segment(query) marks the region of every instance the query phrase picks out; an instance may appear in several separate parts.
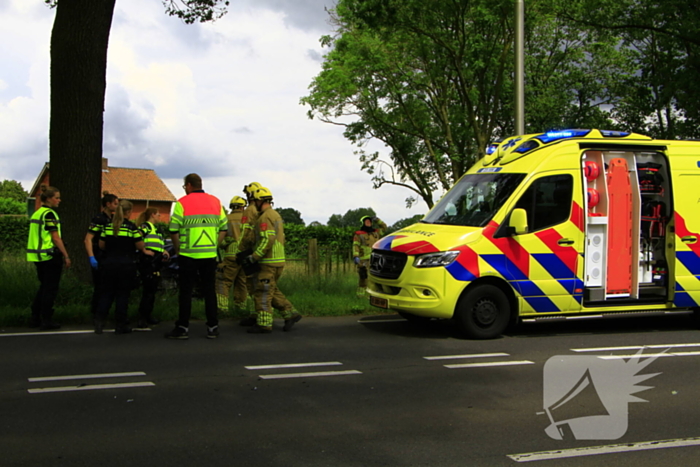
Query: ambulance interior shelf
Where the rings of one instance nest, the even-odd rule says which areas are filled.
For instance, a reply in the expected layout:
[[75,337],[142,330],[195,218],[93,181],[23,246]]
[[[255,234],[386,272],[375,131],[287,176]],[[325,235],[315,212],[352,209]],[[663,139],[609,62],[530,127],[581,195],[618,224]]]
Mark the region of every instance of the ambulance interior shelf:
[[585,183],[586,222],[585,281],[584,300],[593,305],[597,302],[604,304],[607,300],[624,301],[661,301],[667,296],[667,274],[665,250],[665,239],[667,218],[665,196],[668,191],[668,168],[664,156],[658,153],[589,150],[583,156],[582,167]]

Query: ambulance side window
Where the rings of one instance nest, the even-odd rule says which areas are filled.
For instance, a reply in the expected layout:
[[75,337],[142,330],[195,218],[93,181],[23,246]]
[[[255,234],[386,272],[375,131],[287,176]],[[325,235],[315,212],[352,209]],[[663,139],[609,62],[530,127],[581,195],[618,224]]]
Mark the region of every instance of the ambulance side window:
[[515,207],[525,209],[527,213],[529,232],[534,232],[566,222],[570,217],[573,189],[573,177],[567,174],[542,177],[533,182],[520,199]]

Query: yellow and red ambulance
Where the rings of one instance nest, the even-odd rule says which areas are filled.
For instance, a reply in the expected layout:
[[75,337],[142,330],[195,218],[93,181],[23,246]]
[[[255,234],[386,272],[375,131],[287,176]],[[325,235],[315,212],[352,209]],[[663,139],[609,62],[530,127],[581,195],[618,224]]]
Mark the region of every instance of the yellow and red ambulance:
[[512,137],[490,146],[485,157],[475,164],[419,223],[380,239],[372,249],[368,291],[372,306],[395,310],[408,319],[453,318],[463,333],[472,338],[497,338],[508,325],[522,321],[556,320],[664,314],[697,313],[700,302],[700,141],[656,140],[639,134],[594,129],[561,131]]

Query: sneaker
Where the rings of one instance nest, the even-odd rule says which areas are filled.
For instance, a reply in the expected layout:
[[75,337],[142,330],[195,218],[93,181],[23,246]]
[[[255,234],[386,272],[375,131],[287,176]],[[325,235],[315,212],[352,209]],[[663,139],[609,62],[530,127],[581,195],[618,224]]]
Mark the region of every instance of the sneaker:
[[54,330],[58,329],[62,326],[61,325],[57,323],[50,321],[52,322],[47,322],[40,325],[39,329],[43,331],[50,330]]
[[152,317],[148,317],[145,322],[149,325],[158,325],[160,322],[160,320],[156,318]]
[[264,334],[271,333],[272,331],[272,327],[270,326],[260,326],[256,324],[247,331],[247,333],[256,334]]
[[216,339],[219,335],[219,329],[218,325],[215,325],[215,326],[207,328],[207,338],[210,339]]
[[127,325],[123,325],[121,326],[117,326],[115,329],[114,333],[117,334],[127,334],[132,332],[132,328]]
[[188,328],[181,326],[176,326],[172,331],[165,333],[165,338],[172,339],[188,339]]
[[297,314],[288,319],[286,319],[285,322],[283,329],[285,331],[290,331],[294,325],[294,324],[298,322],[302,319],[302,315]]
[[254,317],[250,317],[250,316],[240,320],[239,323],[240,326],[255,326],[256,324],[256,318]]

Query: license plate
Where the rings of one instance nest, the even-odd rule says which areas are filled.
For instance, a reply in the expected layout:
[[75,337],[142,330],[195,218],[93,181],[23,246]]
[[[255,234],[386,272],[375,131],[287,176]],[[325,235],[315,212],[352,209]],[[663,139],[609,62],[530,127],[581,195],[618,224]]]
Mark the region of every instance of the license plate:
[[388,300],[383,298],[372,296],[370,296],[370,305],[381,308],[387,309],[388,307]]

